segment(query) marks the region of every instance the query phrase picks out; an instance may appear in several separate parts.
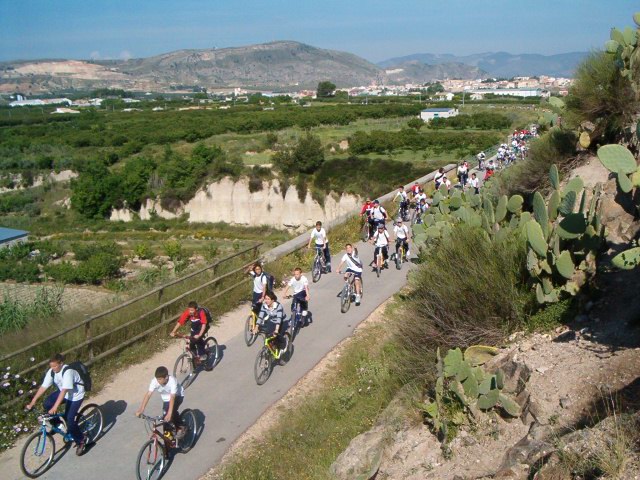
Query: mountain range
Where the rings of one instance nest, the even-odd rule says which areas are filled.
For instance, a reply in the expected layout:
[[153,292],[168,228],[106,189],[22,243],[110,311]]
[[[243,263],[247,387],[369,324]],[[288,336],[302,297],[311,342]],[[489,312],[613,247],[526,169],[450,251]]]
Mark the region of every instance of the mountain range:
[[576,66],[587,56],[588,52],[573,52],[553,55],[527,54],[520,54],[516,55],[505,52],[491,52],[462,56],[457,56],[450,54],[437,54],[423,53],[393,58],[377,63],[381,68],[395,68],[399,65],[416,62],[429,65],[440,65],[461,64],[476,67],[492,77],[503,78],[510,78],[516,76],[533,76],[544,75],[566,77],[572,77]]
[[28,95],[100,88],[120,88],[136,91],[165,91],[204,87],[210,90],[227,87],[283,90],[313,88],[322,80],[330,80],[340,87],[366,85],[373,83],[397,84],[430,82],[437,79],[452,78],[473,79],[477,78],[540,75],[570,76],[575,66],[586,54],[579,52],[548,56],[532,54],[516,55],[500,52],[457,57],[453,55],[417,54],[387,60],[376,65],[351,53],[322,49],[294,41],[278,41],[256,45],[217,49],[180,50],[150,57],[124,60],[37,60],[0,62],[0,93],[20,92]]

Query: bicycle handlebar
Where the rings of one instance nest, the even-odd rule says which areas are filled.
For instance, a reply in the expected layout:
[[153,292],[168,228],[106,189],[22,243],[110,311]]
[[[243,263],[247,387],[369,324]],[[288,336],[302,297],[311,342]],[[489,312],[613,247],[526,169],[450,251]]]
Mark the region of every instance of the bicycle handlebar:
[[176,333],[176,334],[173,335],[174,338],[177,338],[189,340],[194,340],[194,337],[190,335],[188,335]]
[[163,421],[164,417],[165,416],[159,415],[161,416],[148,416],[143,413],[141,414],[140,414],[138,418],[149,421]]

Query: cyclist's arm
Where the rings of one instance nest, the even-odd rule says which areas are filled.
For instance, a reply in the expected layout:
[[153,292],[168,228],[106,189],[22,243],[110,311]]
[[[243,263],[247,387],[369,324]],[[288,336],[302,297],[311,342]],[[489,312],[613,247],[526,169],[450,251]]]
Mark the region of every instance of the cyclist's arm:
[[173,337],[181,326],[185,323],[189,314],[189,310],[185,310],[181,315],[176,324],[170,333],[170,336]]
[[345,262],[343,261],[341,261],[338,266],[337,268],[337,272],[335,273],[340,274],[341,270],[342,267]]
[[306,284],[305,286],[304,284],[305,293],[306,291],[306,296],[305,300],[308,301],[310,300],[310,293],[308,284]]
[[149,400],[153,392],[151,391],[147,391],[144,396],[139,409],[136,411],[135,415],[139,417],[144,411]]
[[50,414],[55,414],[57,410],[64,400],[64,398],[69,389],[65,388],[61,388],[58,397],[55,402],[51,409],[49,411]]
[[289,286],[288,282],[283,293],[283,297],[286,297],[289,290],[290,284]]
[[30,410],[31,409],[33,408],[35,404],[42,395],[46,392],[47,388],[47,387],[40,386],[30,403],[28,404],[26,408]]

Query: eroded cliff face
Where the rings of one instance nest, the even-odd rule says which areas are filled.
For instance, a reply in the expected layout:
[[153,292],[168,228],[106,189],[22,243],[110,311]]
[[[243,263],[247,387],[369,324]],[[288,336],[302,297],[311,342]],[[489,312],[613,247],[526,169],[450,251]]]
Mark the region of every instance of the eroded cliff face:
[[[236,225],[255,226],[265,225],[296,229],[310,227],[317,221],[328,221],[358,208],[361,199],[353,195],[343,195],[337,200],[332,196],[327,196],[323,206],[313,199],[308,191],[304,202],[300,202],[296,188],[290,185],[283,196],[280,181],[264,182],[262,190],[250,193],[248,180],[243,179],[236,182],[226,178],[211,184],[197,192],[194,198],[174,212],[163,209],[158,200],[147,200],[138,213],[142,220],[150,219],[153,211],[162,218],[175,218],[185,213],[189,213],[189,222],[223,222]],[[131,221],[135,215],[127,208],[112,211],[111,220]]]

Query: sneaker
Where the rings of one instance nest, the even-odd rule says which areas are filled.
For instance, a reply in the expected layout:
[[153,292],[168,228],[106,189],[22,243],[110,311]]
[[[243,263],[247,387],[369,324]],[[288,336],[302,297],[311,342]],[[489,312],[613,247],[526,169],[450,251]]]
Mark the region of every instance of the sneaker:
[[355,303],[356,305],[360,305],[360,301],[361,299],[360,295],[356,294],[355,299]]
[[83,455],[85,451],[86,445],[88,439],[87,435],[84,435],[83,438],[79,444],[77,444],[76,451],[76,455],[79,456]]

